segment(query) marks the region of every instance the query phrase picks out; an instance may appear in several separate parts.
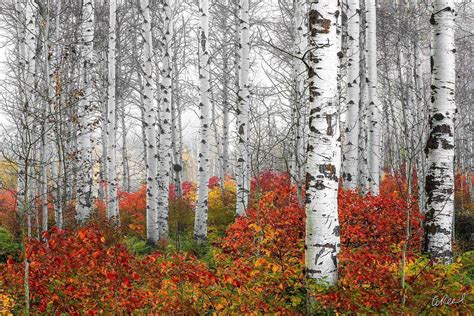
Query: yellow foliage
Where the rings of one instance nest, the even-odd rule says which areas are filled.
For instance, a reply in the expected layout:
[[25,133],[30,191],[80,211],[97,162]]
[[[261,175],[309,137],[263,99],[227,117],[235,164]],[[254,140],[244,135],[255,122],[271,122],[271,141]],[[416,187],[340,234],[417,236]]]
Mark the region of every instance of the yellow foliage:
[[0,315],[6,315],[8,316],[13,315],[11,312],[13,309],[15,305],[14,300],[7,296],[8,295],[0,294]]

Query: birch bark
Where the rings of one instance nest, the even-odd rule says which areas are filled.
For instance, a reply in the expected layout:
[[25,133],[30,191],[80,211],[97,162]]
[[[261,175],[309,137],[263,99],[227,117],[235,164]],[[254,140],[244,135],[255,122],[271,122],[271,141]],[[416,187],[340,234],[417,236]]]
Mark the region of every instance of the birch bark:
[[340,246],[337,197],[340,162],[339,146],[338,91],[337,84],[338,70],[337,17],[340,12],[340,5],[334,0],[311,0],[308,14],[309,24],[309,68],[308,72],[309,98],[309,135],[307,151],[306,178],[306,227],[305,252],[306,274],[308,278],[323,280],[331,284],[335,284],[337,280],[337,256]]
[[454,41],[455,23],[454,0],[435,0],[434,5],[434,12],[430,18],[432,33],[431,76],[431,106],[429,112],[429,133],[425,151],[427,158],[426,195],[425,244],[425,250],[435,258],[450,262],[452,257],[452,238],[454,203],[454,122],[456,109],[455,98],[455,45]]
[[294,56],[293,63],[294,97],[294,106],[293,110],[294,120],[294,144],[292,176],[297,188],[297,195],[301,206],[303,203],[302,195],[303,187],[304,166],[305,156],[304,147],[305,143],[304,138],[305,126],[304,122],[306,117],[305,96],[305,80],[304,76],[305,72],[305,66],[302,60],[306,47],[306,42],[304,36],[304,16],[306,1],[298,0],[294,0]]
[[364,194],[368,193],[369,185],[368,154],[367,142],[368,134],[368,124],[367,120],[368,108],[368,93],[367,70],[367,35],[366,37],[367,29],[367,17],[365,6],[367,0],[360,0],[360,44],[359,51],[360,63],[359,67],[360,81],[359,117],[359,133],[358,156],[358,186],[361,193]]
[[370,192],[374,195],[379,195],[381,159],[381,146],[380,142],[381,138],[380,129],[380,115],[379,102],[377,96],[377,62],[376,39],[376,0],[366,0],[367,24],[367,31],[366,35],[367,39],[367,68],[368,110],[369,114],[368,121],[368,153],[369,179]]
[[347,51],[347,83],[346,94],[347,114],[345,128],[343,167],[343,184],[346,189],[356,189],[358,185],[358,161],[359,157],[358,153],[359,141],[359,112],[360,90],[360,75],[359,71],[360,63],[359,53],[360,15],[360,9],[359,0],[347,0],[347,20],[348,18],[347,35],[348,48]]
[[157,175],[157,160],[156,141],[155,126],[156,114],[153,102],[154,98],[154,88],[152,58],[152,44],[151,21],[149,0],[140,0],[140,8],[143,18],[141,27],[141,31],[143,39],[143,53],[142,68],[144,76],[144,82],[142,95],[145,111],[145,123],[146,163],[146,181],[147,187],[146,214],[147,240],[152,243],[156,243],[159,239],[157,205],[157,199],[158,195],[156,173]]
[[77,182],[78,180],[77,188],[76,219],[79,223],[83,223],[89,218],[92,205],[92,169],[93,167],[92,154],[91,133],[93,128],[92,115],[93,110],[92,89],[92,84],[91,79],[92,75],[93,59],[94,23],[94,8],[92,0],[87,0],[83,2],[82,12],[81,35],[82,55],[81,86],[83,95],[79,103],[78,118],[77,159],[78,163]]
[[172,145],[172,128],[171,105],[172,83],[172,61],[171,54],[172,28],[172,10],[173,0],[164,0],[163,3],[164,34],[163,39],[163,56],[161,98],[161,112],[160,117],[161,121],[160,128],[160,162],[158,172],[158,223],[160,238],[168,238],[168,222],[169,192]]
[[209,23],[209,15],[208,0],[200,0],[199,5],[200,9],[199,46],[199,68],[200,90],[200,136],[198,166],[199,164],[195,220],[194,231],[194,239],[199,242],[203,242],[207,240],[208,209],[209,164],[210,119],[210,101],[209,97],[210,87],[210,81],[209,72],[210,68],[209,61],[208,43]]
[[249,173],[249,166],[250,160],[248,142],[249,100],[250,102],[249,85],[250,50],[249,17],[249,0],[240,0],[240,55],[239,78],[238,104],[237,113],[237,132],[238,140],[237,149],[236,180],[237,184],[236,205],[236,214],[239,216],[243,215],[248,206],[250,174]]
[[107,105],[107,184],[107,192],[107,218],[115,223],[119,223],[118,182],[116,168],[117,134],[116,103],[116,22],[117,0],[109,0],[109,26],[108,49],[108,74]]

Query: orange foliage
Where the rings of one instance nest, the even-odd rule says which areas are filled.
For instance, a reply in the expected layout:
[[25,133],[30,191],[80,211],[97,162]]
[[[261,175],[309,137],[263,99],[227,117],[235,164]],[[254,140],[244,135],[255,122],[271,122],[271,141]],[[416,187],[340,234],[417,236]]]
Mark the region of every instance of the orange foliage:
[[[252,206],[247,213],[228,226],[224,237],[215,242],[204,259],[198,259],[189,253],[179,252],[155,252],[144,257],[135,256],[119,242],[121,233],[106,225],[94,225],[70,231],[53,230],[45,235],[48,243],[32,240],[28,242],[26,254],[31,265],[29,280],[32,313],[109,314],[135,313],[140,314],[252,314],[302,314],[307,312],[306,305],[308,295],[315,297],[320,306],[317,312],[394,313],[421,311],[435,291],[461,290],[472,294],[472,287],[461,283],[446,289],[444,280],[458,272],[458,268],[445,270],[420,257],[422,230],[421,216],[415,199],[407,199],[401,191],[387,193],[395,186],[395,180],[389,176],[384,179],[381,197],[362,196],[352,191],[340,191],[339,202],[342,250],[339,255],[340,277],[337,286],[323,291],[310,286],[304,276],[304,246],[305,212],[298,204],[295,189],[291,187],[288,175],[267,172],[251,183],[256,188],[258,184],[259,193],[252,196]],[[120,194],[122,224],[136,234],[143,234],[146,192],[143,186],[138,192]],[[13,298],[21,310],[23,290],[23,263],[15,263],[10,257],[7,264],[0,267],[0,283],[9,297]],[[401,307],[401,251],[406,241],[407,214],[410,214],[410,234],[407,245],[407,283],[409,287],[406,306]],[[214,180],[210,196],[210,207],[220,211],[229,205],[218,199],[236,191],[228,187],[224,195]],[[195,186],[190,183],[183,183],[184,200],[194,196]],[[465,311],[465,306],[451,306],[451,311]],[[180,206],[182,201],[173,200],[174,206]],[[131,225],[138,225],[136,232]],[[98,201],[98,209],[104,209]]]

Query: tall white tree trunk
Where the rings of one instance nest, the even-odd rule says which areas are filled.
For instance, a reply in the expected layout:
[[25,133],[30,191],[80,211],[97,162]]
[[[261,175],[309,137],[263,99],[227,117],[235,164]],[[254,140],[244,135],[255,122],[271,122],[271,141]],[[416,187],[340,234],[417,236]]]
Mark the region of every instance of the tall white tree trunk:
[[236,202],[236,213],[238,216],[243,215],[248,206],[250,178],[249,170],[250,158],[248,142],[249,103],[250,99],[249,88],[250,47],[249,20],[249,0],[240,0],[240,61],[239,82],[237,120],[237,134],[238,138],[237,151],[236,176],[237,187]]
[[90,215],[92,204],[92,170],[93,166],[92,153],[91,134],[93,129],[92,114],[93,110],[92,89],[91,77],[92,79],[93,56],[94,26],[94,8],[92,0],[85,0],[82,9],[81,37],[82,51],[81,87],[83,95],[79,103],[78,118],[78,126],[77,153],[78,169],[77,176],[78,186],[77,184],[76,220],[81,223],[87,220]]
[[292,179],[296,185],[298,198],[301,205],[303,204],[302,194],[303,188],[304,167],[305,159],[305,136],[304,138],[306,111],[304,90],[305,80],[305,65],[302,60],[306,49],[306,45],[304,25],[304,16],[306,1],[300,0],[294,0],[294,55],[293,64],[294,96],[293,115],[294,127],[293,125],[294,133],[293,160],[292,165]]
[[[26,96],[27,88],[26,84],[27,74],[27,60],[28,54],[26,51],[27,48],[26,43],[26,22],[32,17],[27,17],[25,14],[25,6],[24,2],[20,0],[16,0],[15,4],[16,16],[18,21],[17,25],[18,47],[18,96],[18,101],[21,106],[19,111],[24,113],[22,117],[26,125],[28,115],[27,110],[27,94]],[[27,135],[22,135],[18,140],[22,147],[18,159],[17,197],[17,213],[20,215],[25,212],[25,207],[26,187],[25,183],[27,179],[27,169],[25,165],[27,151],[23,142]],[[27,131],[27,129],[23,129],[23,133]]]
[[208,0],[200,0],[199,5],[200,15],[199,38],[199,58],[200,100],[200,136],[198,166],[199,166],[195,217],[194,232],[194,239],[199,242],[204,242],[207,238],[208,210],[209,163],[210,119],[210,101],[209,97],[210,83],[210,72],[208,45],[209,21],[209,13]]
[[[57,158],[52,160],[52,192],[54,211],[55,224],[59,229],[63,229],[63,210],[61,200],[61,192],[65,191],[60,183],[62,179],[62,164],[61,157],[62,151],[60,129],[61,122],[59,112],[61,94],[60,90],[61,90],[59,81],[60,69],[60,56],[61,52],[60,47],[60,15],[56,13],[55,22],[55,45],[54,54],[56,58],[56,69],[53,68],[51,64],[49,65],[50,69],[50,74],[49,76],[50,84],[48,85],[50,101],[50,112],[54,117],[53,130],[50,136],[52,140],[51,141],[50,148],[52,151],[56,148],[54,146],[56,142],[54,138],[59,139],[56,154],[52,153],[51,156]],[[62,1],[57,1],[56,8],[57,12],[61,12],[62,5]]]
[[172,32],[173,28],[172,23],[172,6],[173,0],[163,0],[164,35],[163,40],[163,59],[162,74],[161,107],[160,120],[161,118],[160,131],[160,146],[158,174],[158,226],[160,238],[168,238],[168,219],[169,197],[170,172],[171,168],[172,140],[172,119],[171,112],[172,84],[172,72],[171,43],[173,35]]
[[35,213],[33,205],[34,198],[33,167],[33,163],[35,159],[35,140],[38,135],[36,135],[36,123],[33,118],[36,112],[36,89],[37,47],[37,29],[36,25],[37,13],[36,5],[32,2],[28,1],[26,4],[25,15],[26,20],[25,37],[25,72],[24,76],[25,84],[25,119],[26,126],[24,127],[25,131],[24,150],[23,159],[24,177],[21,181],[23,186],[23,211],[26,215],[28,237],[32,238],[32,217]]
[[347,3],[347,40],[348,46],[346,59],[347,61],[347,79],[346,96],[347,112],[345,128],[343,166],[342,176],[344,181],[343,184],[346,189],[356,189],[358,186],[358,168],[359,126],[360,78],[359,70],[360,66],[359,36],[360,32],[360,9],[359,0],[348,0]]
[[335,284],[337,280],[337,255],[340,245],[338,214],[338,185],[340,162],[338,103],[338,93],[337,84],[338,70],[337,17],[340,11],[340,5],[334,0],[311,0],[308,16],[309,22],[309,71],[308,75],[309,95],[309,133],[306,170],[306,221],[305,260],[307,277],[326,281],[330,284]]
[[182,128],[181,119],[181,106],[179,88],[179,84],[178,61],[177,63],[178,53],[173,54],[173,66],[174,80],[172,80],[173,89],[171,90],[173,91],[171,103],[171,108],[172,128],[171,132],[172,142],[173,168],[173,182],[175,186],[177,198],[182,196],[182,184],[181,186],[182,178],[182,142],[180,137]]
[[431,84],[431,104],[429,118],[429,134],[425,150],[427,157],[426,196],[426,207],[425,232],[426,236],[425,245],[425,250],[435,258],[450,262],[452,255],[452,240],[454,201],[454,121],[456,109],[455,98],[455,44],[454,39],[455,25],[454,0],[435,0],[434,5],[434,11],[430,20],[432,27]]
[[122,185],[125,192],[131,192],[130,175],[130,170],[128,152],[129,154],[128,147],[128,139],[127,137],[128,133],[127,124],[125,118],[126,114],[125,113],[125,106],[126,108],[125,102],[121,102],[121,111],[120,115],[122,131],[122,173]]
[[[421,137],[421,142],[423,145],[426,141],[427,130],[426,132],[427,110],[425,106],[425,101],[423,77],[423,62],[424,64],[421,39],[421,32],[419,28],[417,31],[417,35],[414,40],[415,70],[415,74],[414,78],[417,104],[417,112],[418,120],[417,137]],[[420,210],[424,210],[426,206],[425,201],[426,194],[425,193],[426,163],[426,158],[423,152],[423,148],[420,148],[417,154],[416,163],[417,178],[418,184],[418,197]],[[421,8],[419,1],[415,0],[414,3],[414,10],[420,10]],[[421,18],[418,14],[415,18],[415,24],[420,26]]]
[[107,200],[107,218],[115,223],[119,223],[118,182],[116,168],[117,134],[116,103],[116,22],[117,0],[109,0],[109,26],[108,49],[108,78],[107,82],[108,86],[107,93],[107,185]]
[[[53,111],[53,106],[55,95],[53,77],[54,79],[54,74],[53,59],[54,55],[53,44],[50,38],[52,4],[49,2],[44,13],[44,21],[45,29],[43,34],[44,38],[44,45],[43,45],[45,60],[45,66],[44,79],[47,92],[47,99],[44,103],[44,109],[43,128],[41,136],[41,168],[42,212],[42,232],[48,231],[48,172],[50,165],[52,168],[51,176],[56,176],[55,164],[51,161],[53,157],[54,149],[54,134],[50,122]],[[53,182],[57,180],[53,177],[52,177]],[[57,204],[54,204],[56,209]]]
[[[222,93],[222,104],[223,110],[222,117],[222,150],[220,154],[220,181],[221,191],[224,192],[225,188],[224,184],[225,178],[229,171],[229,125],[230,103],[229,93],[230,87],[229,67],[230,59],[230,51],[225,43],[222,48],[222,60],[223,66],[222,73],[223,71],[222,86],[223,86]],[[223,42],[228,44],[229,38],[229,26],[226,19],[232,17],[229,13],[223,21],[222,29],[223,31]],[[230,6],[232,1],[226,0],[224,5]]]
[[368,151],[369,181],[370,191],[374,196],[379,194],[381,159],[381,137],[380,116],[381,116],[377,94],[377,67],[376,34],[376,0],[366,0],[367,24],[367,30],[366,34],[367,42],[367,64],[368,114]]
[[155,130],[156,114],[153,102],[154,98],[153,88],[154,84],[153,77],[152,50],[153,46],[152,43],[151,22],[149,0],[140,0],[140,7],[143,19],[142,24],[143,50],[143,57],[142,68],[144,75],[143,96],[143,100],[145,111],[145,126],[146,160],[146,181],[147,187],[146,214],[147,240],[152,243],[156,243],[159,238],[157,204],[158,193],[157,188],[157,162],[156,139]]
[[359,113],[359,122],[358,167],[358,186],[361,193],[364,194],[368,193],[369,185],[368,154],[367,142],[368,134],[368,121],[367,123],[368,105],[367,62],[367,17],[365,4],[366,0],[360,0],[360,34],[359,38],[360,42],[359,52],[360,62],[359,68],[360,80],[359,78],[360,86]]

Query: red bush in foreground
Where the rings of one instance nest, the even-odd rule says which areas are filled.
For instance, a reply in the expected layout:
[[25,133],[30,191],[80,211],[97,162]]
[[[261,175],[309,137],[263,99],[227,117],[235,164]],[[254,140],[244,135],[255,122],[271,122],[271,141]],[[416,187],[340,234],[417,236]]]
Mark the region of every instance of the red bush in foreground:
[[[304,244],[305,212],[298,205],[294,188],[289,187],[286,174],[272,179],[272,174],[266,174],[259,182],[260,194],[253,197],[255,201],[244,217],[240,217],[228,227],[224,238],[217,242],[201,261],[188,253],[177,252],[165,253],[156,252],[144,257],[135,256],[118,242],[117,233],[110,229],[94,225],[73,231],[59,231],[55,229],[46,235],[48,242],[29,241],[26,252],[30,265],[29,283],[31,296],[31,312],[83,314],[158,313],[179,314],[235,314],[264,313],[301,314],[307,312],[307,296],[313,296],[319,304],[315,313],[328,309],[337,312],[380,313],[420,312],[428,307],[433,296],[439,293],[454,294],[464,292],[474,294],[471,286],[461,277],[462,262],[449,266],[435,266],[419,254],[421,235],[421,215],[415,202],[397,193],[363,197],[354,192],[340,191],[339,202],[342,250],[339,256],[340,278],[337,287],[323,290],[308,283],[304,276]],[[11,260],[0,269],[0,286],[5,294],[17,304],[17,310],[22,311],[24,266]],[[143,192],[124,196],[120,210],[139,221]],[[406,246],[406,305],[401,307],[401,260],[403,247]],[[451,306],[449,312],[468,310],[470,305]],[[406,222],[410,222],[410,235],[406,236]],[[435,313],[448,311],[436,308]],[[219,198],[220,194],[215,194],[214,199]]]

